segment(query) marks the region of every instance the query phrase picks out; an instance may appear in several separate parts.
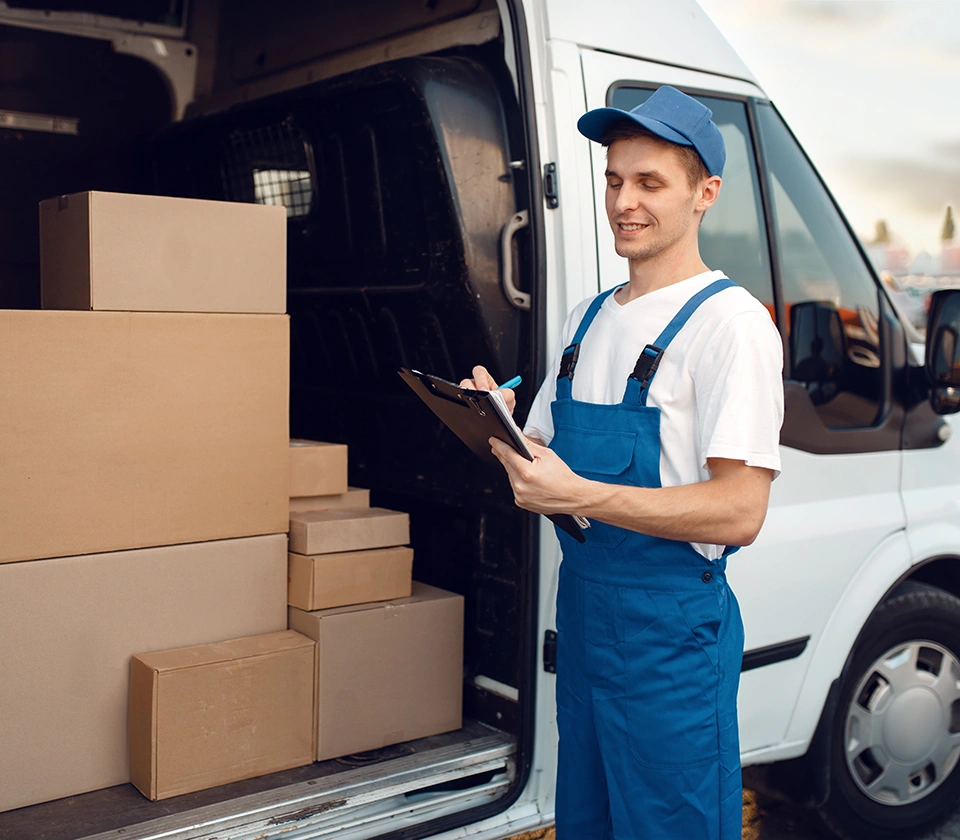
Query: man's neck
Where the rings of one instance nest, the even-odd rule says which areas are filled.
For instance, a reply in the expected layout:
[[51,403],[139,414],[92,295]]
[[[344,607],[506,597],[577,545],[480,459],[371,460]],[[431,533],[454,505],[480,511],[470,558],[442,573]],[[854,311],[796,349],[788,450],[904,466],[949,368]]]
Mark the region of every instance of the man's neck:
[[699,251],[697,247],[682,254],[674,254],[666,253],[649,260],[639,260],[633,259],[629,260],[630,280],[627,286],[618,291],[616,298],[618,303],[623,304],[649,293],[685,280],[710,270],[700,257]]

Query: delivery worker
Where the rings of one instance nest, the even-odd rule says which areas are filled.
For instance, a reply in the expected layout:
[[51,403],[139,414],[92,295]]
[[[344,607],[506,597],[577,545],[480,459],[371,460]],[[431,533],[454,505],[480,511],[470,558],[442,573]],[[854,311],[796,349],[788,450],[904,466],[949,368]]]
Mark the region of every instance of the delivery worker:
[[[726,556],[755,539],[765,518],[771,481],[780,469],[778,441],[783,409],[781,339],[766,309],[747,292],[703,263],[698,248],[699,221],[718,198],[725,159],[725,143],[708,107],[670,87],[662,87],[632,112],[609,108],[588,111],[577,124],[582,135],[607,147],[606,210],[618,254],[629,259],[629,282],[581,303],[568,317],[553,368],[534,401],[525,429],[535,458],[530,463],[495,438],[490,444],[508,473],[518,506],[534,512],[577,514],[590,520],[584,544],[557,529],[563,553],[557,607],[557,709],[560,740],[556,806],[557,840],[738,840],[741,836],[741,782],[736,703],[744,635],[737,602],[726,581]],[[482,388],[496,387],[486,370],[478,367],[466,384]]]

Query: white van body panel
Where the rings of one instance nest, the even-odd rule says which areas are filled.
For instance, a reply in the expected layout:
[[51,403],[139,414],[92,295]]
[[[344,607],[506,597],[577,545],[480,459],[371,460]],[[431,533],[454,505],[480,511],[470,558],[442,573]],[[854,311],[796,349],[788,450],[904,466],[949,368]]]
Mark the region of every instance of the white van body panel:
[[785,755],[775,755],[777,759],[803,754],[816,727],[831,683],[839,677],[848,656],[860,632],[879,602],[883,600],[892,583],[909,571],[912,559],[905,531],[900,530],[892,534],[886,539],[858,565],[845,590],[833,603],[833,611],[818,638],[811,640],[811,661],[805,678],[797,694],[797,704],[784,740],[785,744],[802,744],[802,748],[784,749]]
[[598,282],[593,210],[594,195],[587,141],[575,131],[563,131],[562,126],[573,126],[585,109],[580,52],[572,43],[555,41],[547,44],[546,53],[549,62],[547,71],[550,87],[547,109],[550,128],[556,126],[556,131],[541,131],[541,162],[561,162],[557,170],[559,207],[545,211],[546,242],[548,258],[546,262],[546,284],[550,292],[546,299],[547,353],[551,358],[559,340],[560,330],[569,311],[586,297],[596,293]]
[[947,556],[960,556],[960,441],[957,434],[957,415],[946,418],[953,435],[941,448],[930,450],[911,450],[904,453],[902,492],[908,525],[908,536],[915,562],[919,563],[932,558]]
[[552,41],[565,40],[587,47],[682,67],[694,67],[707,72],[739,79],[754,80],[752,75],[740,57],[725,39],[713,22],[693,0],[670,0],[666,2],[637,2],[633,0],[607,0],[586,4],[578,0],[544,0],[543,5],[547,38]]

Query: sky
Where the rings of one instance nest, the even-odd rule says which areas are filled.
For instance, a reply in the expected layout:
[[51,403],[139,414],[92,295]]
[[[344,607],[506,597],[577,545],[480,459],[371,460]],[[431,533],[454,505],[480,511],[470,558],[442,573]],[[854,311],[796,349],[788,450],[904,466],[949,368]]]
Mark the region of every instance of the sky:
[[916,251],[938,252],[946,205],[960,211],[960,0],[698,0],[744,60],[800,140],[862,240],[873,240],[876,220],[885,219],[894,240]]

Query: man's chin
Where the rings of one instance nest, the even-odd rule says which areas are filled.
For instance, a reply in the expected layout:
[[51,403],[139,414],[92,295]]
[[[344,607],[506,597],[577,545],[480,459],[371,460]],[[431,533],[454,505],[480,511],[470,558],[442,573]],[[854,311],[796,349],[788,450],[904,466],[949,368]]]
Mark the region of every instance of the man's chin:
[[631,245],[617,242],[615,246],[616,253],[621,257],[629,259],[643,259],[650,256],[650,249],[639,246],[635,244]]

